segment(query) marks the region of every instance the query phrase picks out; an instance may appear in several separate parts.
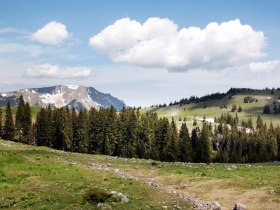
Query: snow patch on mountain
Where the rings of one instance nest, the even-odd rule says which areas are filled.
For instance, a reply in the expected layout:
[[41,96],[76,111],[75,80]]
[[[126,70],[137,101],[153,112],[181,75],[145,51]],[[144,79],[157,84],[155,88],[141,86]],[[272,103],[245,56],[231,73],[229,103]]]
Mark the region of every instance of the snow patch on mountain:
[[77,85],[68,85],[66,86],[70,89],[77,90],[79,86]]
[[42,98],[42,102],[46,104],[50,104],[55,106],[56,107],[61,108],[59,107],[63,107],[67,105],[65,102],[64,98],[63,97],[64,93],[63,93],[59,91],[58,92],[57,94],[45,94],[38,97]]
[[16,91],[4,93],[0,93],[0,106],[6,106],[8,99],[13,107],[18,104],[20,95],[22,95],[25,101],[28,101],[31,106],[42,107],[46,107],[49,105],[59,108],[68,106],[67,107],[71,108],[73,107],[77,110],[86,108],[88,110],[93,107],[98,108],[102,107],[107,108],[111,106],[115,106],[115,109],[120,110],[127,105],[123,101],[108,94],[103,93],[99,91],[92,87],[79,86],[75,85],[59,85],[55,86],[38,88],[23,89]]

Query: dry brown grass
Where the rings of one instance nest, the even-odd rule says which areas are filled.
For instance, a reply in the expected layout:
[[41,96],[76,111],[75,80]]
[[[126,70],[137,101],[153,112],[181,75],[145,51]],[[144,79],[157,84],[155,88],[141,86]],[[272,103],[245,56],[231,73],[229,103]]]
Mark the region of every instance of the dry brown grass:
[[[158,168],[148,169],[139,168],[135,169],[128,166],[124,170],[128,173],[134,176],[139,180],[152,180],[160,184],[160,186],[166,190],[166,192],[171,192],[174,190],[182,192],[188,195],[194,195],[198,197],[204,201],[208,201],[210,202],[217,201],[221,204],[224,209],[232,209],[235,203],[238,202],[244,203],[249,210],[280,210],[280,199],[279,195],[271,194],[267,188],[259,189],[245,189],[246,181],[241,178],[238,181],[230,179],[222,180],[209,180],[202,178],[195,179],[192,177],[190,177],[186,174],[160,174]],[[182,189],[175,189],[180,184],[187,186]]]

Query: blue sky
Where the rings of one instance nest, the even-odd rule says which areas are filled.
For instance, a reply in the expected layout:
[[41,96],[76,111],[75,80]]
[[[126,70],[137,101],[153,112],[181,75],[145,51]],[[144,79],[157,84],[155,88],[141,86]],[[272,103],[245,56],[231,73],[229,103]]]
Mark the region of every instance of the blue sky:
[[279,86],[280,66],[280,15],[278,11],[280,7],[280,1],[274,0],[261,1],[257,0],[224,1],[214,0],[198,0],[188,1],[178,0],[168,1],[150,0],[134,1],[122,0],[118,1],[110,0],[95,1],[91,0],[71,1],[30,1],[10,0],[0,2],[0,91],[4,91],[27,87],[36,87],[60,84],[79,84],[94,87],[103,92],[108,92],[117,97],[122,99],[129,105],[148,105],[176,100],[193,95],[200,95],[220,91],[225,91],[231,87],[246,87],[259,88]]

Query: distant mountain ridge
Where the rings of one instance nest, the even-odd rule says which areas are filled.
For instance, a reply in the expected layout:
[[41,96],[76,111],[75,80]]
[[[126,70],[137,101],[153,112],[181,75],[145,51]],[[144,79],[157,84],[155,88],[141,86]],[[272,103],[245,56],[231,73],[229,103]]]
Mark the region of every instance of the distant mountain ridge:
[[28,88],[10,92],[6,92],[0,93],[0,106],[6,106],[8,99],[13,106],[18,105],[19,98],[21,94],[25,101],[30,103],[29,104],[34,107],[45,107],[49,105],[56,108],[63,107],[75,107],[75,109],[79,110],[84,108],[88,110],[92,107],[99,108],[101,107],[106,108],[112,106],[119,110],[126,106],[124,102],[118,98],[114,97],[110,94],[106,94],[99,91],[92,87],[87,87],[80,85],[58,85],[56,86],[45,87],[39,88]]

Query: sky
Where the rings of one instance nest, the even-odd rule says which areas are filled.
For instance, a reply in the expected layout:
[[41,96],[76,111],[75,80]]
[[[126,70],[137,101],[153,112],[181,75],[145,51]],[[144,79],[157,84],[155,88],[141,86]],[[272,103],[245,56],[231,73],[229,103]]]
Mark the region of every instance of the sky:
[[51,86],[61,84],[83,85],[93,87],[102,92],[109,93],[125,102],[128,106],[146,106],[165,103],[194,95],[200,96],[216,92],[225,92],[232,87],[260,88],[271,87],[279,87],[280,77],[280,0],[239,0],[231,1],[209,0],[143,0],[139,1],[119,0],[72,0],[64,1],[10,0],[0,2],[0,92],[16,90],[22,88]]

